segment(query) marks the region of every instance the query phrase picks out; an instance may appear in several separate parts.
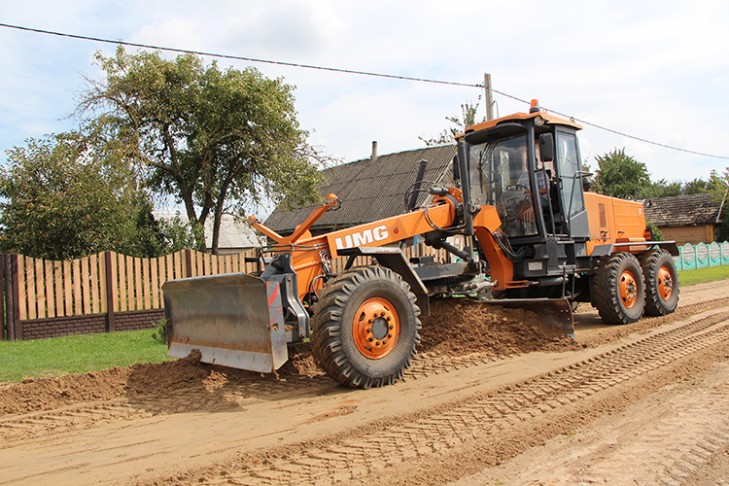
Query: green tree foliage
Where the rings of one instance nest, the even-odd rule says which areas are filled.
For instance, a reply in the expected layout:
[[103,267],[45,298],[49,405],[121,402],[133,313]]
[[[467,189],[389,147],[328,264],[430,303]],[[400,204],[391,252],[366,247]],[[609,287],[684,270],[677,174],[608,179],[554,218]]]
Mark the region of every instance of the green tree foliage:
[[689,181],[684,184],[682,189],[682,193],[688,195],[705,193],[708,192],[708,182],[700,178],[696,178],[690,181]]
[[709,179],[706,186],[706,192],[710,193],[715,200],[720,200],[724,199],[726,192],[729,187],[729,166],[721,174],[715,170],[711,171]]
[[476,115],[478,108],[478,104],[465,103],[461,105],[461,112],[460,116],[449,116],[445,117],[447,121],[453,125],[449,128],[445,129],[436,137],[427,138],[419,137],[420,140],[424,142],[426,146],[433,146],[454,143],[455,136],[465,131],[465,128],[473,125],[477,123]]
[[77,112],[86,115],[93,129],[119,142],[119,149],[138,162],[144,178],[152,189],[175,197],[183,204],[189,220],[202,226],[209,217],[213,217],[213,251],[217,250],[221,217],[224,212],[244,212],[247,203],[267,198],[276,204],[299,205],[311,202],[318,198],[317,188],[321,177],[314,162],[319,154],[307,143],[308,133],[299,127],[294,106],[293,87],[278,79],[268,79],[254,68],[220,70],[215,62],[206,66],[198,56],[182,55],[173,60],[165,60],[157,53],[129,54],[120,46],[113,57],[95,56],[105,76],[100,81],[91,80]]
[[593,190],[608,195],[628,199],[635,199],[649,195],[651,187],[650,176],[644,163],[639,162],[632,157],[626,154],[624,148],[614,150],[606,154],[596,157],[598,167],[595,178]]
[[0,251],[52,259],[67,259],[111,249],[131,255],[151,257],[161,251],[162,239],[151,216],[152,206],[148,196],[138,188],[134,174],[118,160],[98,157],[87,138],[77,133],[64,133],[38,140],[29,139],[26,147],[16,147],[8,151],[9,166],[0,170]]
[[683,194],[683,184],[679,181],[675,181],[669,182],[664,179],[662,179],[656,182],[652,182],[649,187],[643,188],[640,193],[640,197],[660,197],[677,196]]
[[647,221],[647,225],[650,230],[652,237],[653,241],[662,241],[664,240],[664,236],[662,232],[658,226],[654,223],[651,221]]

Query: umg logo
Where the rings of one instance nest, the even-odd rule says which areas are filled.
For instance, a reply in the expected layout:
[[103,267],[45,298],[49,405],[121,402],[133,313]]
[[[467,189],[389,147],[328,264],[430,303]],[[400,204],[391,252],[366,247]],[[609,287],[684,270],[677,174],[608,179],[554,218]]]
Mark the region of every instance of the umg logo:
[[335,245],[338,250],[363,246],[387,239],[389,236],[386,225],[383,225],[372,228],[335,238]]

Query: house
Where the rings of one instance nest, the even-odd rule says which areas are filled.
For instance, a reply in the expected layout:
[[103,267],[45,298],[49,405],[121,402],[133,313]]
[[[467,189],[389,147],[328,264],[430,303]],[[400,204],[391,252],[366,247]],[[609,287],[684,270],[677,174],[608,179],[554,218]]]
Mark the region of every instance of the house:
[[[338,210],[326,212],[312,228],[312,234],[318,234],[398,215],[405,212],[405,195],[409,187],[414,183],[420,160],[426,160],[428,164],[424,180],[436,184],[452,185],[451,161],[456,154],[456,145],[435,146],[378,156],[374,141],[371,157],[322,170],[324,181],[320,188],[322,198],[331,193],[336,194],[342,203]],[[266,219],[265,224],[281,234],[290,234],[298,224],[302,223],[319,204],[295,210],[285,210],[278,208]],[[424,192],[418,199],[418,203],[424,201],[427,196]]]
[[692,194],[648,199],[644,201],[646,220],[656,225],[661,231],[665,240],[674,240],[680,245],[687,243],[696,244],[702,242],[711,242],[716,240],[716,229],[721,220],[721,216],[725,208],[723,202],[714,200],[710,194]]
[[[246,221],[235,217],[229,214],[223,214],[221,220],[220,232],[218,250],[219,254],[225,254],[238,253],[248,248],[260,247],[265,244],[265,238],[248,225]],[[183,213],[170,211],[154,211],[154,215],[155,219],[171,220],[177,217],[185,224],[188,220],[187,215]],[[208,217],[204,226],[205,244],[206,248],[210,249],[212,245],[213,223],[213,217]]]

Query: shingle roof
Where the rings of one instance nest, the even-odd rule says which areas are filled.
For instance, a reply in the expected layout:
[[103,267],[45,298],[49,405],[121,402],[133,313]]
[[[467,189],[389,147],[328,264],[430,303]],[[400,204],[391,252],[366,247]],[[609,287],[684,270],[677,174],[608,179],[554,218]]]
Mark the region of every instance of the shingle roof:
[[[330,193],[336,194],[342,203],[340,210],[327,212],[314,226],[314,230],[329,230],[369,222],[403,213],[405,192],[415,180],[418,162],[423,159],[429,161],[424,180],[440,182],[450,170],[450,163],[456,153],[456,145],[447,145],[419,149],[379,156],[375,160],[365,159],[322,170],[325,181],[319,189],[323,197]],[[289,233],[308,216],[316,205],[287,212],[277,208],[267,219],[265,224],[278,232],[285,234]]]
[[654,223],[658,226],[682,226],[712,224],[716,224],[722,202],[713,200],[710,194],[695,194],[693,195],[686,195],[654,198],[644,201],[646,219]]

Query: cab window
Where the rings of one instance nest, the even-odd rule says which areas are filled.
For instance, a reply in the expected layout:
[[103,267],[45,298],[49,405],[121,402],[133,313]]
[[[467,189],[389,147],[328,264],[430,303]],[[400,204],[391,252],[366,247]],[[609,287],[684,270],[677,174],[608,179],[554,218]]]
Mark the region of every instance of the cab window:
[[537,234],[534,207],[531,196],[531,183],[528,175],[527,144],[526,134],[514,137],[472,146],[470,155],[471,171],[470,175],[472,196],[472,201],[477,204],[487,204],[495,206],[501,219],[503,231],[510,237]]

